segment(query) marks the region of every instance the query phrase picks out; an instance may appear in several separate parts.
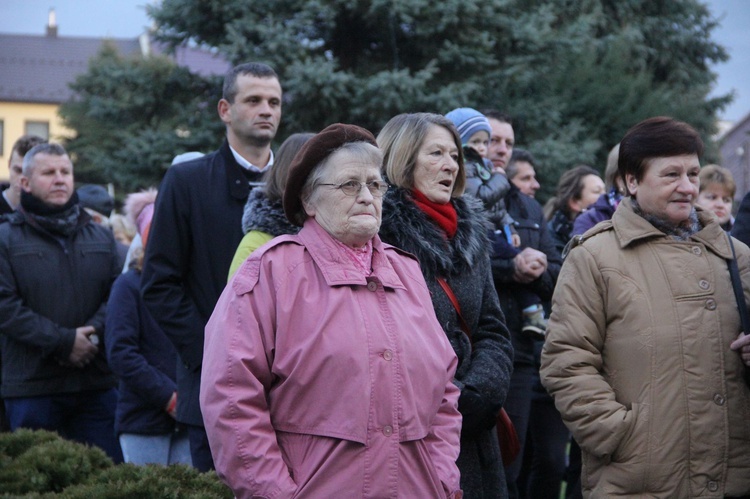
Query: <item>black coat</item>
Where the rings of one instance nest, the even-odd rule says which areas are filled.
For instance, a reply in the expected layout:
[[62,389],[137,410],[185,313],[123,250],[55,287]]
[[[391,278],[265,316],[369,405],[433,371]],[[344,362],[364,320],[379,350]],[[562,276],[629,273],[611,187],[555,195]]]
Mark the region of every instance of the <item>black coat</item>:
[[219,150],[192,161],[181,163],[170,168],[161,184],[147,244],[141,283],[143,297],[149,311],[175,346],[181,359],[177,371],[178,396],[177,421],[199,426],[203,426],[199,403],[200,376],[203,352],[204,328],[225,285],[229,268],[235,252],[243,236],[241,225],[243,211],[250,189],[249,181],[260,181],[262,173],[248,174],[235,160],[226,140]]
[[106,314],[106,352],[110,367],[119,376],[119,394],[116,412],[115,432],[151,435],[166,434],[175,430],[175,420],[164,410],[176,389],[175,376],[177,353],[172,344],[147,311],[140,296],[140,272],[132,269],[118,277],[113,286]]
[[[461,390],[459,409],[464,419],[461,438],[461,451],[457,462],[461,473],[461,486],[467,498],[483,498],[506,497],[507,493],[497,438],[494,428],[496,415],[505,400],[510,380],[513,352],[492,280],[489,261],[488,222],[483,213],[480,201],[468,196],[452,200],[458,215],[458,232],[449,242],[441,228],[416,206],[407,190],[392,187],[383,200],[383,218],[380,233],[382,240],[416,255],[431,294],[436,314],[457,355],[459,362],[455,382]],[[456,311],[450,300],[436,280],[438,276],[445,277],[460,305],[462,315],[472,333],[472,345],[460,327]]]
[[560,255],[556,249],[554,240],[548,229],[541,206],[532,198],[520,192],[515,186],[511,185],[511,190],[506,199],[506,205],[510,214],[515,221],[514,225],[521,239],[521,249],[530,247],[546,254],[548,266],[544,274],[530,284],[521,284],[513,281],[514,265],[512,258],[492,258],[493,275],[501,307],[506,317],[506,323],[511,333],[515,356],[515,363],[534,365],[534,340],[521,333],[523,317],[522,307],[517,298],[518,289],[532,290],[542,301],[550,301],[562,263]]
[[739,208],[734,224],[731,230],[731,235],[737,239],[750,246],[750,192],[744,196]]
[[92,222],[90,216],[82,210],[75,233],[69,237],[53,235],[40,227],[19,210],[8,216],[5,222],[0,223],[0,349],[2,353],[2,397],[26,397],[109,389],[115,386],[116,380],[107,365],[102,342],[98,355],[84,368],[68,367],[59,363],[68,361],[76,335],[76,328],[86,325],[94,326],[100,340],[104,339],[105,309],[112,284],[121,271],[117,261],[114,238],[111,231]]

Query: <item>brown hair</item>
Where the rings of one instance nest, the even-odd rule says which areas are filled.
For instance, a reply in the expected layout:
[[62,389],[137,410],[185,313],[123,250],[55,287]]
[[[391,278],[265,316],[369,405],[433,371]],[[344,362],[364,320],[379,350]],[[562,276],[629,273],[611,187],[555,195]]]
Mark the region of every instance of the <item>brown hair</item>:
[[550,220],[556,211],[562,211],[570,220],[573,215],[569,206],[571,200],[580,200],[585,186],[584,180],[587,176],[592,175],[599,177],[599,173],[593,168],[587,165],[580,165],[564,172],[559,179],[555,196],[549,199],[544,208],[545,219]]
[[618,174],[625,184],[626,175],[633,175],[637,181],[641,181],[649,165],[649,160],[656,158],[695,154],[701,159],[704,149],[704,145],[699,133],[689,124],[667,117],[661,116],[647,119],[632,127],[621,141],[618,162]]
[[265,187],[265,192],[269,201],[281,200],[282,199],[290,166],[296,154],[307,141],[316,134],[310,133],[296,133],[289,136],[281,145],[274,159],[274,163],[264,175]]

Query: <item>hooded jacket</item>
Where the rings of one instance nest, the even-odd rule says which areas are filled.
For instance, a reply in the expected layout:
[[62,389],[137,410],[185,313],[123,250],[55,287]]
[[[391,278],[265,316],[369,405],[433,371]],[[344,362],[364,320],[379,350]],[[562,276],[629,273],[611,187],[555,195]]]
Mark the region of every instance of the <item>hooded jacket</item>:
[[[468,195],[451,200],[458,214],[458,228],[455,236],[448,241],[441,228],[416,206],[408,190],[401,188],[391,188],[383,199],[383,219],[380,232],[382,239],[415,255],[418,259],[430,292],[437,317],[459,360],[455,383],[461,390],[459,408],[465,420],[462,427],[461,450],[458,463],[461,474],[461,484],[465,497],[505,497],[507,492],[495,429],[495,418],[507,395],[512,364],[513,352],[492,279],[489,259],[488,222],[483,213],[480,201]],[[455,308],[437,281],[439,275],[447,280],[461,307],[461,313],[472,333],[471,341],[461,329]]]
[[366,277],[315,219],[308,219],[298,236],[282,236],[250,255],[225,289],[207,326],[201,396],[201,405],[217,472],[240,499],[255,497],[431,498],[448,496],[459,489],[457,460],[461,419],[456,407],[458,391],[452,382],[457,360],[429,305],[430,295],[414,258],[373,238],[372,274]]
[[[732,255],[726,234],[711,216],[697,209],[702,229],[684,241],[670,238],[633,211],[629,198],[620,203],[611,221],[603,222],[587,232],[567,256],[557,283],[542,358],[542,381],[583,452],[582,488],[586,497],[638,496],[663,498],[744,496],[750,493],[750,390],[743,380],[744,367],[738,354],[728,347],[742,329],[727,264]],[[740,242],[734,241],[746,302],[750,294],[750,249]]]

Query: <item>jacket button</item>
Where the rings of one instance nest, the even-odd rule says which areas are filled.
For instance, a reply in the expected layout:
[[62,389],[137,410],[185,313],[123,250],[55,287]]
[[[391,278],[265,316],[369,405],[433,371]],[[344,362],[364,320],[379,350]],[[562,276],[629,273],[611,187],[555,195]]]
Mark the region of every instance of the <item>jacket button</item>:
[[376,282],[372,281],[369,281],[367,285],[367,289],[370,291],[376,291],[378,286]]
[[700,255],[702,252],[701,248],[696,246],[692,247],[692,252],[696,255]]
[[710,492],[714,492],[718,491],[719,487],[719,484],[715,481],[710,481],[707,483],[707,487]]
[[393,431],[393,429],[391,425],[387,425],[383,427],[382,431],[384,435],[388,437],[392,435]]
[[725,398],[721,395],[722,394],[716,393],[713,398],[714,403],[720,406],[723,406],[725,402]]
[[235,180],[235,184],[237,185],[241,184],[241,181],[239,180]]
[[717,308],[716,301],[713,299],[707,299],[705,303],[705,308],[709,310],[714,310]]
[[391,350],[385,350],[383,354],[383,358],[387,361],[391,361],[393,357],[393,354]]
[[701,289],[705,290],[709,289],[710,285],[708,281],[706,280],[700,280],[698,284]]

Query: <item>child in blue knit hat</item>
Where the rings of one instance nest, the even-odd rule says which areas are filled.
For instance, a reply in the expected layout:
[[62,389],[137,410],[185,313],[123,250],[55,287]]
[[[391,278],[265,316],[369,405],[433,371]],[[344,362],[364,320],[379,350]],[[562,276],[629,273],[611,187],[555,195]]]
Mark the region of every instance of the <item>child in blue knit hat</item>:
[[[488,150],[491,128],[486,116],[471,108],[457,108],[445,115],[456,125],[463,147],[466,172],[466,192],[480,199],[495,230],[491,238],[493,242],[493,257],[511,259],[519,253],[520,239],[514,227],[515,222],[506,209],[505,198],[510,189],[509,181],[503,173],[493,171],[493,165],[486,157]],[[525,289],[520,291],[519,299],[524,311],[523,332],[542,339],[546,332],[546,321],[540,297]]]

